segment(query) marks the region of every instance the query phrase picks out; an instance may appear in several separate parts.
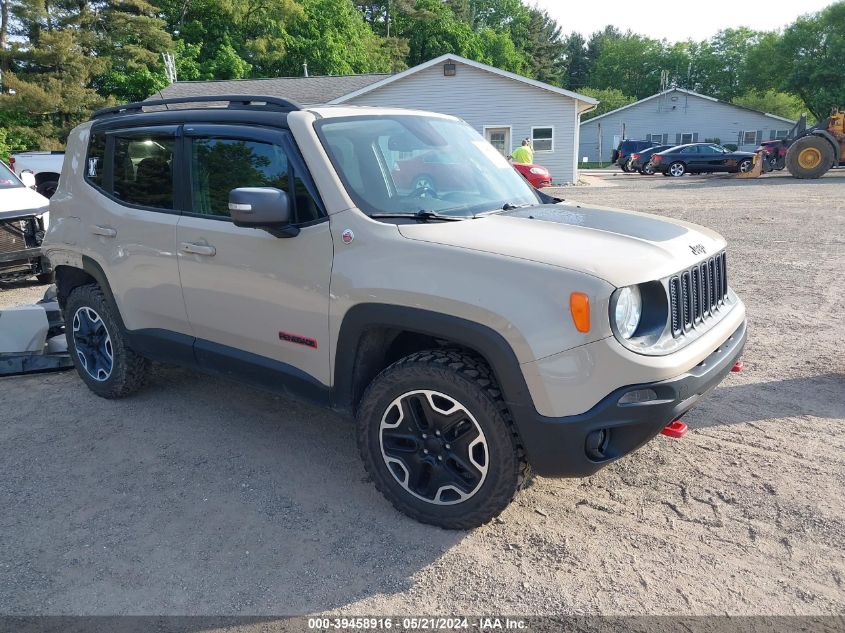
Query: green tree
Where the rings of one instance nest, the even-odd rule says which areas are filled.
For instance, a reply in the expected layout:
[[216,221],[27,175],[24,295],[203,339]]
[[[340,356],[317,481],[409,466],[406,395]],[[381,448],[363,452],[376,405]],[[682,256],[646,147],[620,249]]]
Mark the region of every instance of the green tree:
[[827,119],[833,107],[845,106],[845,22],[845,2],[839,1],[819,12],[798,18],[795,23],[786,28],[780,46],[780,52],[785,61],[783,88],[799,96],[813,115],[819,120]]
[[410,9],[397,16],[397,32],[408,41],[409,47],[407,62],[409,66],[416,65],[446,53],[452,53],[472,59],[480,59],[482,55],[482,48],[477,35],[469,23],[461,21],[454,13],[450,6],[438,0],[418,0]]
[[115,98],[119,101],[134,101],[143,99],[167,85],[161,54],[173,50],[173,43],[163,21],[157,15],[157,9],[146,0],[108,0],[99,10],[97,20],[103,36],[98,39],[95,47],[97,57],[106,60],[105,71],[94,79],[94,84],[101,95]]
[[588,85],[591,63],[587,53],[587,41],[580,33],[574,32],[563,39],[564,44],[565,66],[562,75],[562,81],[563,87],[573,90],[579,90]]
[[751,91],[732,100],[734,104],[792,119],[797,120],[806,108],[802,99],[794,95],[770,89],[763,92]]
[[387,72],[391,70],[395,60],[391,58],[391,49],[385,45],[384,39],[375,35],[349,0],[302,0],[303,15],[292,22],[289,28],[288,52],[280,66],[283,74],[297,75],[302,73],[302,64],[307,62],[310,74],[349,74],[375,72]]
[[530,14],[525,43],[523,49],[528,60],[529,76],[541,81],[555,85],[561,85],[563,80],[565,61],[565,44],[561,35],[561,29],[555,20],[551,18],[547,12],[532,7]]
[[88,116],[91,110],[102,105],[104,100],[93,87],[93,78],[105,69],[106,61],[97,55],[96,13],[87,3],[55,5],[38,0],[17,0],[9,7],[10,15],[8,69],[3,76],[4,94],[0,95],[0,109],[9,123],[9,133],[20,139],[28,139],[32,144],[47,149],[61,145],[70,129]]
[[661,42],[634,34],[629,32],[618,38],[609,38],[602,41],[598,58],[590,75],[591,86],[597,88],[618,88],[624,94],[633,95],[640,99],[659,92],[664,48]]
[[581,116],[582,120],[587,120],[635,102],[636,98],[625,94],[620,90],[613,88],[600,89],[594,88],[586,87],[579,90],[580,93],[594,98],[599,100],[599,105],[593,110]]

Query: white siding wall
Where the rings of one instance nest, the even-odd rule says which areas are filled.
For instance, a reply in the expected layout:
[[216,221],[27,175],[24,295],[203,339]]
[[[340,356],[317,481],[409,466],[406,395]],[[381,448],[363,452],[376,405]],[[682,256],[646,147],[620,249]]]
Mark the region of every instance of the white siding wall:
[[535,162],[548,168],[555,183],[569,183],[575,180],[576,131],[577,111],[574,99],[502,77],[486,71],[458,63],[456,76],[444,77],[442,66],[436,65],[349,100],[348,104],[373,106],[415,108],[458,116],[482,133],[484,126],[511,126],[511,142],[513,150],[523,138],[530,137],[531,127],[554,126],[554,152],[535,152]]
[[753,151],[758,143],[746,144],[739,142],[741,131],[759,131],[763,140],[769,140],[777,130],[787,130],[792,126],[788,122],[721,102],[717,102],[681,92],[674,92],[647,101],[596,120],[585,121],[580,127],[579,157],[587,156],[591,162],[599,160],[599,124],[601,124],[602,147],[601,158],[605,161],[610,160],[614,135],[622,139],[624,125],[626,138],[646,140],[648,134],[668,134],[668,143],[675,144],[680,133],[697,133],[697,142],[703,142],[709,138],[718,138],[722,144],[738,144],[740,150]]

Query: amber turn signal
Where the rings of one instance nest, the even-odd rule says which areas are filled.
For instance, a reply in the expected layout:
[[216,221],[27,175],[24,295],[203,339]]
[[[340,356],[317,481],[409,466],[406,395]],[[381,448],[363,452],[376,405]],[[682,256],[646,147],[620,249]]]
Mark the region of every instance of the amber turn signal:
[[570,296],[570,309],[574,324],[579,332],[585,333],[590,331],[590,311],[589,298],[587,294],[578,292],[573,292]]

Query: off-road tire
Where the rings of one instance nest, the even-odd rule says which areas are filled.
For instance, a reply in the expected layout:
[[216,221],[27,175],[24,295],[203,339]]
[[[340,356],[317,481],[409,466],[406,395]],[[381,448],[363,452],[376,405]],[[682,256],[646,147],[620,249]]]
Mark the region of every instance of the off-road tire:
[[[66,334],[68,349],[80,377],[95,394],[106,399],[114,399],[129,396],[143,387],[150,369],[150,361],[138,354],[128,346],[120,322],[109,305],[100,287],[95,284],[86,284],[72,290],[65,304],[63,312],[66,323]],[[78,356],[73,334],[73,319],[78,310],[85,307],[91,308],[99,315],[111,339],[112,355],[112,369],[108,378],[100,381],[90,376],[82,366]]]
[[[816,179],[821,177],[833,166],[834,156],[834,150],[829,141],[822,137],[814,135],[798,138],[789,148],[786,155],[786,165],[790,173],[795,177],[801,179]],[[812,167],[802,166],[799,157],[804,150],[808,150],[818,152],[819,156],[818,164]]]
[[[363,462],[377,489],[401,512],[418,521],[449,529],[471,529],[490,521],[505,509],[528,480],[530,469],[514,423],[490,368],[483,360],[465,353],[461,350],[433,349],[412,354],[398,361],[380,373],[366,389],[357,410],[357,440]],[[380,424],[392,402],[404,394],[423,389],[436,391],[451,397],[471,413],[483,431],[488,448],[486,477],[472,497],[451,505],[438,505],[416,497],[403,487],[391,473],[382,454],[380,439]]]

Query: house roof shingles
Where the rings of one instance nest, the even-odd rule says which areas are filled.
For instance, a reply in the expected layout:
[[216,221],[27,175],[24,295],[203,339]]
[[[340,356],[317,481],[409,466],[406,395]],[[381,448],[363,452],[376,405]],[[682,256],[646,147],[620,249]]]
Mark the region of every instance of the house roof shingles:
[[[166,98],[207,96],[220,95],[255,95],[280,97],[290,99],[302,105],[313,105],[327,103],[342,96],[356,91],[384,79],[390,75],[383,74],[362,74],[360,75],[332,76],[290,77],[262,79],[221,80],[207,81],[179,81],[161,90],[161,97]],[[153,99],[160,98],[157,92],[149,98]]]

